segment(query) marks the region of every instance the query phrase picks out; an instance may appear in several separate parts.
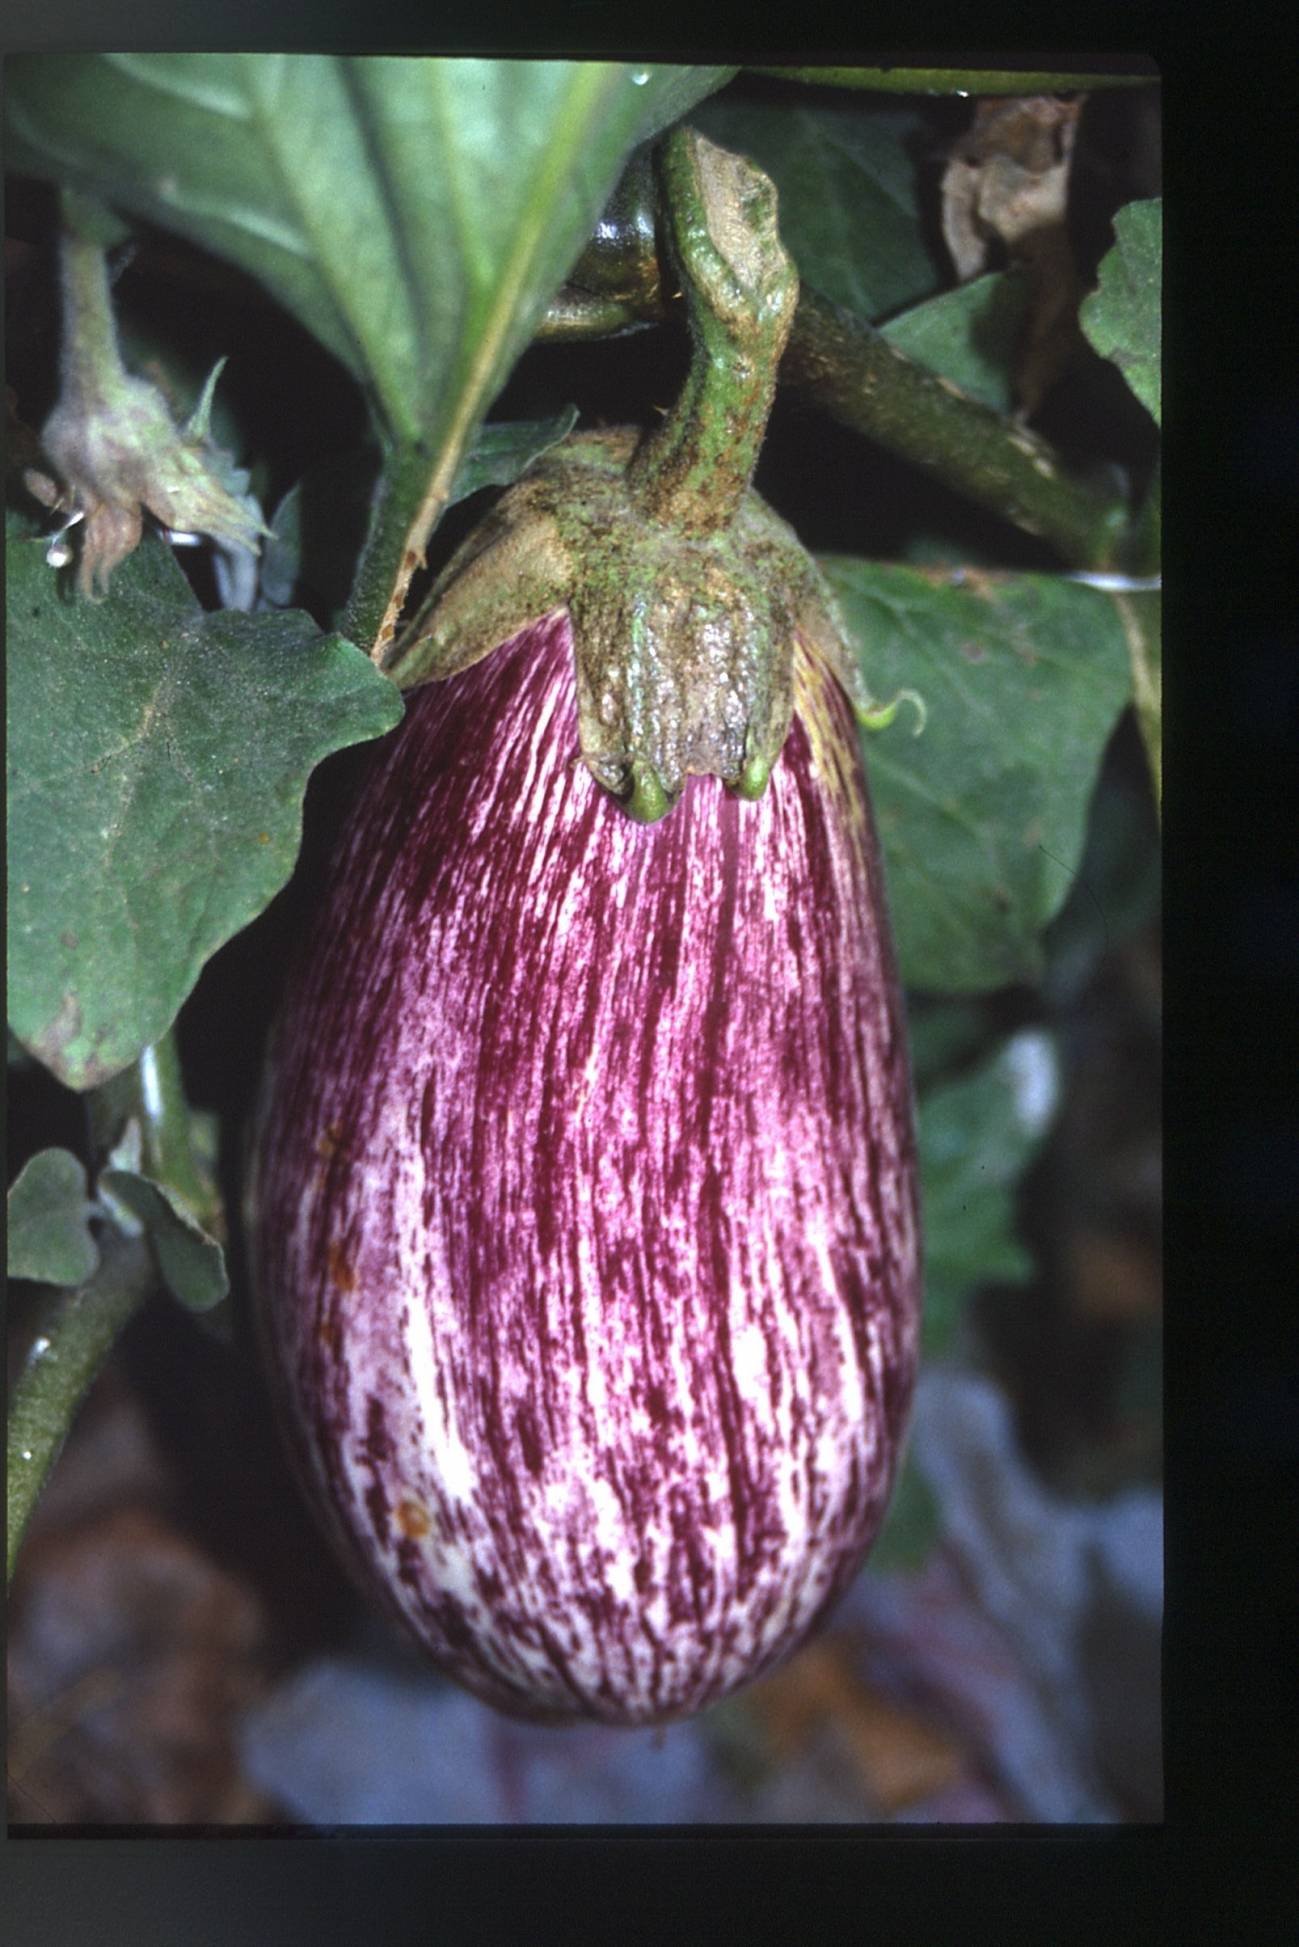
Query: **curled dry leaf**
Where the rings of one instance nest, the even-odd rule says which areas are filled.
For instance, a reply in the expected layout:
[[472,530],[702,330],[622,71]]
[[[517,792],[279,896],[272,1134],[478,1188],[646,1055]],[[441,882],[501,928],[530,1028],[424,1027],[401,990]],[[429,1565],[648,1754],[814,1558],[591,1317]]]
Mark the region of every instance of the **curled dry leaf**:
[[962,284],[989,268],[994,245],[1001,244],[1010,263],[1024,266],[1031,282],[1027,323],[1017,358],[1016,385],[1021,416],[1030,417],[1075,351],[1079,341],[1077,314],[1081,291],[1065,223],[1072,156],[1084,95],[1069,99],[1040,95],[978,101],[973,125],[956,146],[945,169],[942,186],[942,232]]
[[997,237],[1013,252],[1039,230],[1063,223],[1072,155],[1083,97],[1032,96],[978,101],[973,126],[958,142],[943,177],[943,232],[962,283],[988,268],[989,245]]

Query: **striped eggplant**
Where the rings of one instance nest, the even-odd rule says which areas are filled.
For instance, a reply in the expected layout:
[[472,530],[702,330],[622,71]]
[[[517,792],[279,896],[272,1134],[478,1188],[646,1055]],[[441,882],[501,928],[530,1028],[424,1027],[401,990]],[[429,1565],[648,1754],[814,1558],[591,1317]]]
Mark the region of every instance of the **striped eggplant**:
[[797,276],[777,234],[775,189],[754,165],[678,128],[658,158],[666,227],[695,350],[682,398],[657,430],[581,433],[537,462],[450,560],[387,666],[413,697],[358,806],[274,1047],[252,1185],[254,1253],[263,1329],[301,1470],[350,1562],[449,1672],[493,1706],[541,1720],[652,1724],[706,1707],[788,1655],[828,1611],[879,1529],[904,1434],[916,1359],[919,1245],[908,1063],[883,887],[848,686],[855,677],[816,566],[750,483],[797,297]]
[[792,715],[764,793],[751,803],[714,775],[691,776],[661,823],[630,819],[579,758],[579,703],[571,613],[560,606],[450,678],[415,690],[357,805],[275,1038],[250,1190],[260,1320],[287,1430],[311,1496],[360,1580],[415,1632],[439,1666],[492,1706],[537,1720],[646,1725],[699,1711],[786,1658],[823,1619],[859,1566],[882,1520],[905,1432],[918,1347],[919,1239],[908,1061],[879,860],[853,715],[837,677],[805,634],[792,640]]

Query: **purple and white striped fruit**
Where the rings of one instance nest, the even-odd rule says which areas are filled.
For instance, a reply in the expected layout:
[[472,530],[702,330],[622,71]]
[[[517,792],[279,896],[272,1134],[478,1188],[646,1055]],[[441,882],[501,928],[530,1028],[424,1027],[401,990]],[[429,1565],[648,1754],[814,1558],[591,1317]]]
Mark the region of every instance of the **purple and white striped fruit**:
[[679,128],[660,154],[662,186],[696,352],[679,405],[655,431],[581,434],[543,457],[450,560],[388,666],[417,690],[359,805],[275,1048],[253,1184],[255,1259],[266,1334],[303,1471],[354,1565],[452,1674],[492,1705],[537,1719],[647,1724],[699,1710],[771,1666],[803,1640],[855,1571],[885,1511],[913,1385],[918,1319],[918,1227],[907,1057],[878,857],[846,683],[853,675],[820,576],[794,535],[749,488],[798,285],[776,230],[774,188],[752,165]]
[[792,642],[792,719],[762,796],[749,803],[715,776],[691,775],[661,823],[630,819],[580,760],[573,626],[561,607],[447,680],[416,690],[359,803],[278,1031],[252,1183],[255,1258],[264,1332],[301,1471],[353,1567],[450,1673],[492,1706],[541,1720],[647,1724],[699,1710],[766,1670],[804,1640],[856,1571],[883,1517],[904,1433],[917,1358],[919,1242],[908,1064],[879,863],[853,717],[838,680],[801,631]]

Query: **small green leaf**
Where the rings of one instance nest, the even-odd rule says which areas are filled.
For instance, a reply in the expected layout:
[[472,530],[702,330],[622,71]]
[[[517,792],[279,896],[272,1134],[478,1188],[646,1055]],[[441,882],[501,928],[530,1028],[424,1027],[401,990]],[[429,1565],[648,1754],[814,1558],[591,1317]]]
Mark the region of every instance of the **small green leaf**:
[[1118,211],[1114,219],[1115,243],[1100,263],[1098,288],[1083,302],[1079,313],[1082,328],[1096,351],[1119,367],[1132,391],[1159,424],[1161,416],[1161,333],[1162,199],[1133,202]]
[[980,277],[910,308],[884,325],[883,334],[896,348],[961,388],[967,395],[1000,412],[1009,414],[1016,405],[1014,378],[1016,354],[1027,319],[1028,282],[1010,271]]
[[203,613],[166,546],[151,537],[117,570],[112,597],[100,606],[64,597],[38,540],[10,539],[8,547],[9,659],[8,682],[10,1021],[21,1042],[70,1087],[93,1087],[127,1065],[166,1031],[210,954],[259,913],[290,876],[298,851],[305,781],[316,763],[333,750],[380,735],[401,717],[399,694],[349,642],[322,634],[304,614]]
[[858,104],[824,101],[760,103],[715,97],[691,114],[691,123],[724,147],[749,156],[769,174],[778,188],[780,234],[804,281],[867,321],[873,321],[931,294],[948,274],[927,249],[918,204],[916,166],[908,144],[932,141],[932,129],[915,107],[878,103],[865,115]]
[[449,504],[454,504],[487,487],[505,487],[513,484],[537,458],[567,437],[578,421],[577,406],[569,405],[550,419],[540,421],[487,423],[480,427],[469,450],[456,473]]
[[102,1171],[98,1182],[102,1192],[124,1204],[148,1234],[161,1275],[174,1296],[190,1310],[208,1311],[226,1297],[229,1287],[222,1248],[202,1228],[191,1211],[173,1191],[132,1170],[113,1168]]
[[1020,1283],[1032,1276],[1032,1260],[1015,1231],[1014,1193],[1021,1177],[1052,1121],[1059,1096],[1058,1060],[1052,1038],[1041,1030],[1024,1030],[968,1075],[929,1091],[919,1104],[918,1142],[925,1227],[925,1274],[922,1343],[926,1357],[942,1356],[950,1349],[965,1298],[978,1286],[987,1282]]
[[84,1167],[71,1152],[56,1148],[37,1153],[24,1167],[7,1194],[7,1268],[9,1277],[58,1286],[76,1287],[91,1277],[98,1263],[98,1251],[87,1222],[92,1209]]
[[1126,642],[1115,598],[1057,576],[969,573],[958,583],[949,572],[836,558],[822,561],[872,694],[885,697],[906,686],[920,691],[928,708],[924,735],[912,737],[909,719],[865,738],[866,761],[885,859],[901,969],[906,985],[950,995],[1038,979],[1044,963],[1040,934],[1066,897],[1081,854],[1088,809],[1104,748],[1132,689]]

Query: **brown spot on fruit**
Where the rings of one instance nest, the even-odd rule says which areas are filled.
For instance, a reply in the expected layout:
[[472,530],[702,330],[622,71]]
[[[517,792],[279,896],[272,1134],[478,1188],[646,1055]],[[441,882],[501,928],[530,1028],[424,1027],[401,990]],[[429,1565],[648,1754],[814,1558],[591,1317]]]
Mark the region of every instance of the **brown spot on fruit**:
[[358,1282],[355,1267],[345,1254],[344,1249],[336,1240],[331,1240],[327,1248],[327,1264],[329,1276],[341,1291],[350,1292],[355,1290]]
[[405,1538],[412,1541],[421,1539],[429,1533],[431,1528],[431,1518],[425,1506],[412,1496],[402,1496],[397,1506],[395,1518],[398,1527]]

